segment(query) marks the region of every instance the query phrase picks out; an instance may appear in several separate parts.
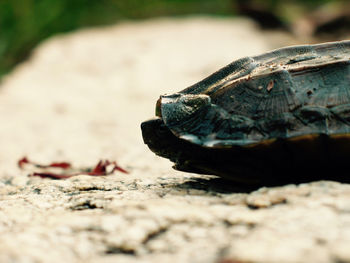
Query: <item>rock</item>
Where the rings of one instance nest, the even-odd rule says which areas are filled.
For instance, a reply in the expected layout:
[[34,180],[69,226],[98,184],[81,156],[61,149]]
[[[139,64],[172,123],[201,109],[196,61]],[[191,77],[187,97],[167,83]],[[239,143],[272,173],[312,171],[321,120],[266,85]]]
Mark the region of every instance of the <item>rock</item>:
[[[248,20],[198,17],[181,19],[162,19],[120,24],[110,27],[83,30],[49,39],[36,49],[32,57],[7,76],[0,89],[0,114],[2,121],[0,132],[0,235],[0,262],[228,262],[348,262],[350,258],[346,245],[350,240],[350,185],[333,182],[317,182],[299,185],[289,185],[272,188],[244,189],[211,176],[189,174],[173,171],[168,161],[157,157],[143,144],[140,131],[140,122],[154,115],[154,104],[159,94],[170,93],[188,86],[235,59],[247,55],[254,55],[285,44],[288,36],[276,42],[276,35],[258,30],[255,24]],[[16,163],[24,154],[41,163],[64,160],[77,165],[92,166],[100,157],[115,160],[131,173],[100,177],[78,176],[63,180],[54,180],[31,177],[16,167]]]

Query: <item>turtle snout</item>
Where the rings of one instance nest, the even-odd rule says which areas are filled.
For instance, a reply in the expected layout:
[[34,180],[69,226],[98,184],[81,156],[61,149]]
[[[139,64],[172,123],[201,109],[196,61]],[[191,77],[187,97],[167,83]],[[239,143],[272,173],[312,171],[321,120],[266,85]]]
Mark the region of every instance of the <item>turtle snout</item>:
[[206,95],[200,94],[174,94],[176,95],[165,96],[161,96],[157,103],[157,108],[156,112],[160,112],[156,115],[161,117],[166,125],[171,125],[180,122],[197,111],[201,108],[211,103],[210,97]]

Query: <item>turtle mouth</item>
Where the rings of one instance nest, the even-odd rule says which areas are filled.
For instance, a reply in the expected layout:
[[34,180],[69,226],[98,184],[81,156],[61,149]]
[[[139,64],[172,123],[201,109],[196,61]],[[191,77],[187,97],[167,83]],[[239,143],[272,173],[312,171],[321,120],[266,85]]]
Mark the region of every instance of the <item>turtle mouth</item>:
[[145,121],[141,123],[141,127],[143,140],[153,152],[160,156],[167,158],[171,158],[174,146],[178,146],[178,138],[174,135],[171,132],[166,126],[163,121],[160,117],[156,117],[149,120]]

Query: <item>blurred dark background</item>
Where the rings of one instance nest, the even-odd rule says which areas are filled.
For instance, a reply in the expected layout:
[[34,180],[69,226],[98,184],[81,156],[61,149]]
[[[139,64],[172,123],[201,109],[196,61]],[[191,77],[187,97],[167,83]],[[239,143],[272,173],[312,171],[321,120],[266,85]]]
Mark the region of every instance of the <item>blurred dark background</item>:
[[29,56],[32,49],[41,41],[57,33],[72,31],[83,27],[107,25],[126,20],[137,20],[155,17],[200,14],[232,17],[240,15],[251,17],[260,25],[263,30],[284,30],[296,35],[303,36],[326,35],[325,39],[338,39],[348,32],[349,24],[349,0],[0,0],[0,77],[8,72],[17,64]]

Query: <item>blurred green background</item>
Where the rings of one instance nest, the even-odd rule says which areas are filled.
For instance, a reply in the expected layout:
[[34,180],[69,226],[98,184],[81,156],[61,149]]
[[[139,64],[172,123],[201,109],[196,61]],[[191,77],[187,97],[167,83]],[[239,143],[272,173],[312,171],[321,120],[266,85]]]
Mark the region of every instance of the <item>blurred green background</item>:
[[41,41],[56,33],[72,31],[84,27],[105,25],[115,23],[122,20],[141,19],[163,16],[174,16],[196,14],[204,14],[226,16],[234,16],[242,12],[241,5],[256,6],[276,15],[282,22],[287,24],[299,14],[304,13],[332,0],[258,0],[254,1],[242,0],[0,0],[0,77],[8,72],[17,64],[29,56],[32,49]]

